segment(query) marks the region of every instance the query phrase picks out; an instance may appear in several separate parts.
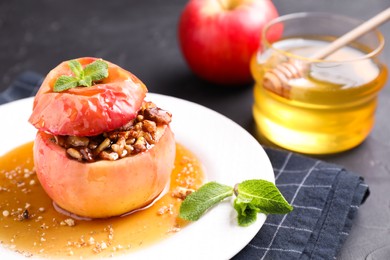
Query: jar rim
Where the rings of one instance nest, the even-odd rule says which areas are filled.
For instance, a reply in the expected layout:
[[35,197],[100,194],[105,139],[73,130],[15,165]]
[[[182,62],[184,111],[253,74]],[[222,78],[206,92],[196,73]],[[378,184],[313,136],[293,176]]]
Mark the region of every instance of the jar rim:
[[265,47],[269,48],[286,56],[292,58],[299,60],[310,62],[332,62],[345,63],[364,60],[372,58],[380,53],[383,49],[385,44],[385,40],[383,35],[377,27],[370,31],[371,32],[375,33],[378,41],[377,47],[373,49],[361,56],[356,58],[343,60],[318,59],[314,59],[309,57],[305,57],[297,54],[292,53],[276,47],[267,39],[266,35],[269,29],[273,26],[277,24],[285,22],[290,20],[306,18],[312,17],[313,18],[328,18],[337,19],[341,21],[343,20],[346,22],[353,23],[359,25],[365,21],[358,19],[343,15],[334,14],[325,12],[300,12],[280,16],[268,22],[264,27],[262,33],[263,49]]

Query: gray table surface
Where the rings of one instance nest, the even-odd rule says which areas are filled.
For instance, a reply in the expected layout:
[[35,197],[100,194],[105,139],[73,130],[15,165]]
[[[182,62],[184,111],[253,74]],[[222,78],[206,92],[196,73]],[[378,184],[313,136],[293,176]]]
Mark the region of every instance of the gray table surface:
[[[0,91],[8,86],[17,75],[26,70],[33,70],[44,75],[61,61],[82,56],[96,56],[109,60],[133,72],[148,86],[149,91],[178,97],[196,102],[222,113],[253,133],[253,121],[251,112],[252,100],[252,85],[234,89],[222,88],[203,81],[194,76],[186,65],[180,53],[177,41],[177,24],[180,13],[186,2],[185,0],[172,0],[168,1],[156,0],[137,1],[133,0],[102,1],[92,0],[80,1],[18,0],[0,0]],[[324,160],[342,165],[364,177],[371,190],[371,195],[359,211],[351,232],[339,255],[338,259],[390,259],[390,123],[390,81],[380,94],[375,126],[371,134],[363,144],[356,148],[347,152],[323,158]],[[390,0],[275,0],[274,3],[280,14],[307,11],[323,11],[347,15],[358,18],[367,19],[384,9],[390,6]],[[390,65],[390,22],[380,27],[387,41],[382,57],[383,62]]]

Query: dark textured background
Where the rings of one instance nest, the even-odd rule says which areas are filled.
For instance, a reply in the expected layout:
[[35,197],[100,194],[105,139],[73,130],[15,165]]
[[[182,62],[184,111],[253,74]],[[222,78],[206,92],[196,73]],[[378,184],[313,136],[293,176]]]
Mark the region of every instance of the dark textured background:
[[[196,102],[211,108],[227,116],[251,132],[254,130],[251,112],[252,98],[252,85],[234,89],[215,86],[199,79],[191,73],[181,56],[176,37],[176,32],[179,15],[185,4],[186,0],[147,0],[143,1],[129,0],[104,1],[90,0],[79,1],[19,0],[0,0],[0,90],[6,88],[18,74],[26,70],[33,70],[43,75],[63,60],[84,56],[96,56],[109,60],[133,72],[148,86],[149,91],[179,97]],[[390,259],[390,117],[390,83],[380,94],[375,128],[369,137],[362,145],[348,152],[323,158],[328,161],[337,163],[364,176],[371,189],[371,195],[366,204],[361,207],[351,233],[338,259]],[[384,9],[390,6],[390,0],[275,0],[274,2],[280,14],[307,11],[325,11],[367,19]],[[380,27],[388,43],[382,56],[382,62],[390,64],[390,22]]]

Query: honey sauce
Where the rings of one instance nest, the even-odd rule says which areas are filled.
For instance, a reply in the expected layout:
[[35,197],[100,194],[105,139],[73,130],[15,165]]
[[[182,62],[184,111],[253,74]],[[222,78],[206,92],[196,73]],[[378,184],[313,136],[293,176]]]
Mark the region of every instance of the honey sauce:
[[56,258],[67,257],[81,258],[114,256],[128,253],[159,241],[180,231],[188,223],[178,217],[179,208],[182,200],[183,191],[195,190],[201,186],[204,180],[204,175],[201,164],[197,158],[187,149],[180,144],[176,144],[176,153],[175,166],[171,175],[170,190],[152,206],[144,210],[125,216],[105,219],[85,220],[70,217],[58,212],[53,205],[52,201],[41,187],[34,170],[32,149],[33,143],[31,142],[15,149],[0,158],[0,240],[1,246],[20,253],[25,256],[32,256]]

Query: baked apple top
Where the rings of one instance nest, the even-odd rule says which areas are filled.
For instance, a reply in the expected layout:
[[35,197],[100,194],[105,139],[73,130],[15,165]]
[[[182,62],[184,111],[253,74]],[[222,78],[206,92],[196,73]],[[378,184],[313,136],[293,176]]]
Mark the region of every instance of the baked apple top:
[[[124,125],[136,117],[140,109],[147,92],[146,86],[133,74],[110,62],[95,58],[88,57],[85,57],[63,62],[49,72],[42,84],[34,100],[33,112],[28,121],[39,130],[56,135],[83,136],[93,136],[116,129]],[[81,71],[98,60],[107,68],[106,77],[101,77],[96,80],[86,77],[86,81],[92,84],[88,87],[78,87],[76,81],[72,81],[72,78],[77,78],[77,70]],[[58,79],[62,77],[69,80],[65,86],[73,85],[77,87],[61,88],[60,90],[55,88]],[[75,63],[81,65],[79,68],[74,66]]]
[[34,143],[33,153],[36,172],[42,187],[59,208],[79,216],[94,218],[104,218],[119,215],[139,209],[155,201],[169,184],[171,172],[174,166],[175,156],[175,142],[174,135],[170,128],[171,114],[159,108],[153,103],[144,100],[147,90],[144,84],[131,73],[109,62],[94,58],[81,58],[61,63],[48,74],[34,100],[33,112],[29,120],[38,130]]

